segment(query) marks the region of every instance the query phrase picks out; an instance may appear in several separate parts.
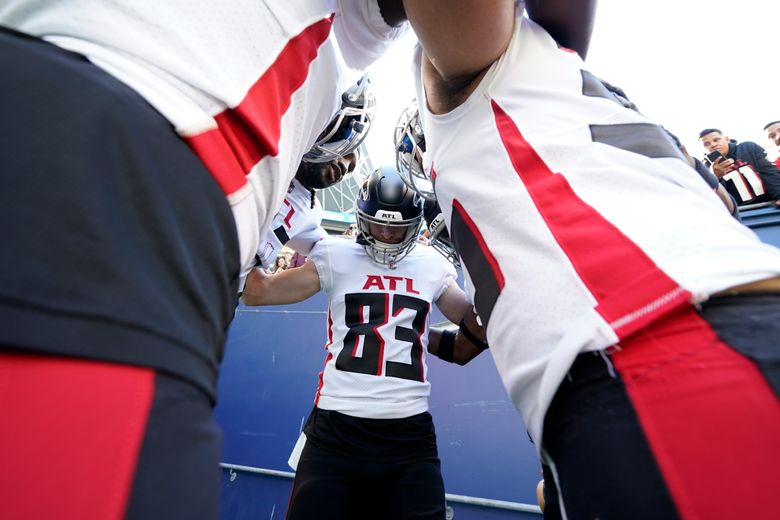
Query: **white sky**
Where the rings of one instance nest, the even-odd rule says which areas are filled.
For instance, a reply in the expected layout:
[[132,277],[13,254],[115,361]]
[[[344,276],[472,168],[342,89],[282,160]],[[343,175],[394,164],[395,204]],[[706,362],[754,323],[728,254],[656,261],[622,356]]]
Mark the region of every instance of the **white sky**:
[[[697,140],[698,131],[714,126],[738,141],[753,141],[766,148],[771,159],[778,154],[761,129],[767,122],[780,119],[780,64],[777,59],[780,36],[780,4],[774,0],[658,0],[651,2],[628,0],[599,0],[598,13],[586,65],[592,72],[613,84],[622,87],[644,115],[677,134],[692,155],[701,156],[702,150]],[[369,71],[376,89],[377,109],[375,124],[367,138],[367,145],[375,165],[393,163],[392,132],[399,114],[414,96],[410,64],[415,37],[410,33]]]

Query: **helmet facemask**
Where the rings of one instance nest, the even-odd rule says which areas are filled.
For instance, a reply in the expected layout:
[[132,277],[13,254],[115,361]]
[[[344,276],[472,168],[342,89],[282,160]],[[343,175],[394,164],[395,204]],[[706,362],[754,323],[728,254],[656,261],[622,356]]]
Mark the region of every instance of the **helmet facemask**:
[[[376,263],[394,268],[416,245],[422,221],[422,216],[407,220],[400,219],[400,214],[380,211],[378,216],[371,216],[357,208],[356,219],[358,227],[357,242],[364,246],[367,255]],[[403,229],[403,235],[400,243],[387,243],[371,234],[370,223],[396,228]]]
[[342,94],[342,106],[319,136],[313,147],[304,156],[302,161],[317,163],[329,162],[345,156],[357,149],[366,137],[374,117],[375,111],[375,101],[373,91],[368,78],[364,77]]
[[414,190],[427,200],[434,200],[435,196],[431,179],[423,165],[423,157],[426,147],[425,138],[420,120],[418,107],[416,103],[406,108],[399,118],[394,133],[394,140],[396,155],[396,167],[402,179],[410,188]]
[[[419,195],[403,183],[393,167],[385,167],[374,171],[364,182],[357,196],[355,207],[355,213],[357,225],[357,242],[363,246],[366,253],[374,262],[394,268],[416,246],[423,219],[423,209],[422,200]],[[371,231],[371,224],[399,230],[400,240],[396,243],[384,241],[379,233],[375,237]]]

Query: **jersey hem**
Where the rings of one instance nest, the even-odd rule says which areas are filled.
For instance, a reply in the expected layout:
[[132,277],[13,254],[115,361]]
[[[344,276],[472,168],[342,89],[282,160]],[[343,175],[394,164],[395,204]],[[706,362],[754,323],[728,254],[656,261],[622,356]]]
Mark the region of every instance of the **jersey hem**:
[[[61,312],[30,308],[24,308],[0,301],[0,350],[15,351],[38,354],[83,358],[151,368],[166,373],[190,383],[206,394],[213,406],[215,402],[218,359],[204,359],[186,347],[171,340],[128,324],[112,322],[111,318],[78,316],[65,311]],[[41,327],[41,323],[46,323],[46,327]]]

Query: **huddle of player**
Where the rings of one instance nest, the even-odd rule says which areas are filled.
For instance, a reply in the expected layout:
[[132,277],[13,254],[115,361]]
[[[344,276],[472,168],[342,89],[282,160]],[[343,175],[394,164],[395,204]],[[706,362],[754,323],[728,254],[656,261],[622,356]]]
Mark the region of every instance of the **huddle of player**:
[[[563,513],[570,518],[769,518],[779,516],[775,472],[780,463],[779,357],[780,253],[730,216],[660,126],[635,111],[619,90],[598,79],[585,64],[596,0],[245,0],[178,3],[141,0],[42,2],[6,0],[0,10],[0,94],[3,110],[0,224],[0,333],[4,426],[0,431],[4,502],[9,518],[215,518],[218,514],[220,436],[212,415],[220,360],[239,285],[246,279],[245,299],[250,303],[293,302],[322,289],[330,297],[329,355],[307,427],[289,517],[342,518],[444,518],[443,489],[427,402],[425,351],[462,364],[489,346],[500,377],[557,486]],[[293,220],[273,223],[287,194],[290,209],[314,204],[311,191],[355,168],[346,143],[364,129],[363,115],[346,115],[329,126],[334,114],[361,94],[349,88],[411,25],[421,44],[413,56],[420,125],[402,126],[400,167],[371,173],[356,199],[356,241],[325,237],[315,242],[303,266],[269,277],[255,267],[267,230],[282,244]],[[432,248],[415,246],[424,213],[422,200],[433,192],[442,212],[429,225],[456,248],[469,296],[453,284],[455,268]],[[428,330],[431,301],[458,327],[455,331]],[[313,155],[331,147],[336,154],[318,163]],[[362,485],[333,476],[358,473]],[[177,473],[167,486],[158,478]]]

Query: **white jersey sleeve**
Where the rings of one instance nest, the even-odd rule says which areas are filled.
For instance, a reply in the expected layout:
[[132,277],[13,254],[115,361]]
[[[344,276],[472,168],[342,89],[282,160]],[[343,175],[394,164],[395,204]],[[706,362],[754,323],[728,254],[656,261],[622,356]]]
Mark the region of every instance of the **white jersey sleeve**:
[[312,208],[311,192],[301,184],[297,179],[293,179],[289,187],[281,208],[274,217],[271,224],[258,248],[257,255],[261,266],[266,269],[271,267],[282,249],[285,245],[302,255],[307,256],[316,242],[328,235],[321,226],[322,216],[322,208],[316,197]]
[[338,8],[334,23],[334,32],[342,55],[347,65],[354,69],[365,69],[378,58],[382,56],[387,48],[408,30],[408,22],[396,27],[388,26],[381,14],[377,0],[338,0]]
[[[433,300],[435,303],[440,298],[449,287],[451,283],[457,279],[457,272],[454,266],[439,253],[435,253],[444,261],[440,263],[440,268],[443,270],[440,287],[437,291]],[[430,247],[428,246],[416,246],[419,247]],[[439,264],[437,260],[435,263]]]
[[315,244],[308,255],[307,260],[313,262],[320,278],[320,290],[328,294],[333,284],[333,273],[331,267],[330,251],[329,246],[334,239],[329,238],[319,241]]
[[308,256],[310,253],[312,248],[318,241],[327,236],[327,233],[319,224],[302,230],[294,236],[290,238],[290,240],[286,245],[303,256]]

